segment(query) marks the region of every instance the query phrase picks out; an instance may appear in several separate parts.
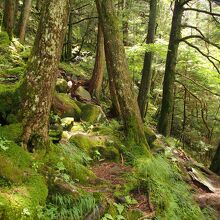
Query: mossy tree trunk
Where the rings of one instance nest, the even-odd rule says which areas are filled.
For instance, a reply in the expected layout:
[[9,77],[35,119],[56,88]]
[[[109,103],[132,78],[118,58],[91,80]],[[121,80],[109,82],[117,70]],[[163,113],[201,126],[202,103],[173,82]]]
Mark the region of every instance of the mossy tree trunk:
[[95,63],[92,76],[89,83],[89,89],[90,93],[96,97],[98,101],[100,98],[100,96],[102,85],[104,73],[105,58],[104,43],[104,38],[101,24],[99,21],[98,26],[97,43],[96,54]]
[[[150,92],[152,75],[152,66],[153,56],[153,52],[146,52],[145,55],[144,59],[144,63],[140,88],[138,96],[138,102],[142,118],[143,119],[144,118],[147,111],[148,104]],[[150,12],[148,26],[148,32],[146,42],[146,44],[153,44],[155,40],[156,25],[157,9],[157,0],[151,0],[150,3]]]
[[162,103],[159,121],[158,124],[158,131],[165,136],[169,136],[170,134],[171,128],[172,114],[174,98],[174,91],[175,73],[177,58],[178,53],[179,41],[181,33],[181,24],[184,8],[183,10],[184,0],[176,0],[175,3],[174,7],[170,37],[167,55],[166,62],[165,72],[163,86],[163,94]]
[[220,176],[220,144],[219,144],[214,157],[211,164],[210,169],[218,175]]
[[14,26],[15,19],[15,15],[16,1],[14,0],[6,0],[4,4],[4,8],[3,23],[3,30],[5,30],[8,34],[10,39],[12,39]]
[[38,145],[48,143],[48,122],[52,99],[57,76],[58,66],[60,59],[69,13],[69,0],[45,0],[41,10],[41,17],[34,46],[32,52],[28,65],[26,76],[20,89],[22,101],[21,111],[23,124],[24,127],[22,139],[24,146],[37,147]]
[[23,4],[22,9],[20,16],[18,27],[18,31],[17,35],[21,43],[23,43],[25,39],[26,27],[28,22],[29,16],[31,9],[31,0],[23,0]]
[[115,94],[117,98],[121,113],[121,117],[123,121],[128,141],[134,146],[140,146],[135,149],[133,148],[132,150],[143,153],[149,153],[148,146],[145,135],[144,130],[144,126],[142,121],[135,94],[132,85],[132,81],[129,72],[124,48],[123,41],[120,31],[119,25],[119,21],[115,12],[112,0],[96,0],[99,17],[101,20],[104,36],[105,50],[107,65],[108,72],[112,81],[115,87]]

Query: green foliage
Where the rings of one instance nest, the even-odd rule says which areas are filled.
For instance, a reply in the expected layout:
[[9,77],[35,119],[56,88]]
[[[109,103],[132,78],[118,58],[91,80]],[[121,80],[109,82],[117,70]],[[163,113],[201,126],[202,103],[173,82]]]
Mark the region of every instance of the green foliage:
[[96,202],[95,198],[91,195],[88,194],[82,195],[78,199],[74,199],[73,197],[67,195],[55,194],[51,196],[50,200],[47,205],[45,211],[44,209],[44,214],[42,219],[47,218],[53,220],[63,220],[67,219],[78,220],[83,220],[88,214],[94,210],[96,206]]
[[194,201],[187,185],[183,180],[176,165],[172,164],[168,160],[161,156],[154,157],[156,158],[141,159],[137,161],[137,171],[139,175],[140,180],[142,183],[142,188],[145,184],[145,189],[150,193],[152,201],[156,209],[157,219],[176,219],[189,220],[187,219],[198,220],[207,219],[203,214],[198,205]]

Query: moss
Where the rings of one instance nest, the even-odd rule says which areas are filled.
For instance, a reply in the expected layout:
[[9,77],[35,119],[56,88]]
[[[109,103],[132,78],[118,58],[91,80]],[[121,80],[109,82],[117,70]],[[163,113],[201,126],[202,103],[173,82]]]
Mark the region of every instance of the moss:
[[75,134],[77,135],[72,136],[69,141],[74,144],[78,147],[84,150],[88,153],[90,152],[91,148],[95,147],[96,143],[92,140],[91,139],[88,135],[80,134]]
[[79,119],[81,115],[81,110],[79,106],[78,106],[76,101],[72,99],[71,98],[69,95],[62,93],[56,93],[56,98],[52,108],[55,113],[62,117],[74,117],[75,119]]
[[2,155],[0,153],[0,162],[1,160],[0,167],[0,176],[11,183],[22,183],[22,182],[24,179],[24,175],[23,170],[19,169],[14,163]]
[[151,197],[151,200],[154,205],[157,219],[186,219],[199,220],[206,219],[199,207],[193,199],[190,190],[187,185],[183,180],[176,166],[161,156],[156,157],[147,159],[145,158],[138,160],[137,165],[137,173],[141,182],[141,187],[150,193]]
[[86,183],[95,178],[95,176],[85,165],[87,158],[90,160],[89,156],[85,153],[72,145],[64,146],[66,145],[53,145],[51,150],[50,150],[46,156],[44,163],[49,167],[53,169],[57,169],[57,163],[59,162],[63,163],[63,164],[65,168],[65,172],[74,180],[78,180],[81,182]]
[[99,153],[103,156],[102,157],[108,160],[113,160],[111,161],[119,162],[120,158],[120,156],[119,152],[117,148],[113,146],[105,146],[103,147],[98,147],[98,149]]
[[22,124],[20,123],[15,123],[17,124],[13,124],[2,126],[0,126],[0,137],[3,137],[9,140],[15,141],[19,141],[22,134]]
[[22,168],[23,167],[31,167],[32,163],[32,159],[29,153],[26,151],[24,149],[13,142],[12,141],[8,141],[3,145],[8,149],[4,150],[1,147],[0,150],[0,155],[2,155],[6,157],[12,161],[14,165]]
[[82,109],[81,119],[84,121],[92,123],[100,121],[102,118],[103,120],[103,114],[100,107],[95,105],[89,104],[87,104],[83,106]]
[[4,142],[5,151],[0,147],[0,159],[2,162],[0,165],[0,175],[10,182],[10,185],[1,189],[0,194],[0,213],[1,219],[7,220],[16,219],[36,219],[36,210],[39,205],[44,205],[47,195],[47,186],[44,178],[35,171],[32,167],[32,159],[29,153],[23,150],[22,148],[11,141]]
[[156,135],[153,130],[148,127],[145,126],[144,129],[145,134],[149,145],[151,145],[156,139]]
[[6,220],[19,219],[36,219],[37,211],[37,207],[40,205],[44,205],[46,200],[47,194],[48,193],[47,186],[43,178],[43,177],[40,176],[36,174],[35,175],[31,177],[29,182],[25,183],[24,183],[20,186],[13,187],[10,189],[3,191],[0,192],[0,216],[2,216],[2,219]]
[[20,102],[19,94],[17,93],[17,89],[19,85],[18,82],[17,84],[9,85],[4,85],[4,84],[0,86],[0,104],[1,102],[0,109],[0,114],[4,117],[6,118],[9,113],[17,113],[19,104]]
[[67,93],[68,89],[69,88],[66,80],[62,79],[58,79],[56,83],[56,91],[60,93]]
[[9,46],[10,44],[11,43],[8,35],[7,32],[0,31],[0,46],[3,47]]

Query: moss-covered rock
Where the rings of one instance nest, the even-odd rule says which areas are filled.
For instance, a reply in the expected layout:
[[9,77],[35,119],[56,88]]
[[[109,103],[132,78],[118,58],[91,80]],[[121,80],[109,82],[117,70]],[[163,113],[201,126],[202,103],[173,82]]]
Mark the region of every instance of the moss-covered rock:
[[68,94],[60,93],[56,93],[54,99],[52,107],[53,112],[60,116],[61,117],[72,117],[77,120],[80,118],[81,114],[81,110],[79,106],[78,106],[76,101],[72,99],[71,98]]
[[0,195],[0,219],[8,220],[17,219],[36,219],[37,211],[37,207],[40,205],[44,205],[46,200],[47,194],[48,192],[46,182],[43,176],[37,173],[32,167],[33,160],[30,154],[10,140],[3,143],[4,147],[0,149],[0,159],[2,162],[0,166],[0,177],[2,177],[10,182],[9,186],[1,188]]
[[56,91],[60,93],[67,93],[69,88],[68,87],[67,81],[63,79],[58,79],[56,83]]
[[19,141],[22,134],[22,124],[20,123],[17,123],[8,125],[2,126],[0,126],[0,138],[3,137],[9,140],[15,141]]
[[98,145],[99,145],[99,143],[94,141],[91,137],[86,134],[76,134],[71,137],[69,141],[74,144],[78,147],[84,150],[88,153],[94,148]]
[[100,106],[95,105],[91,104],[87,104],[85,105],[81,108],[82,110],[81,119],[84,121],[92,123],[101,121],[105,119],[105,116]]

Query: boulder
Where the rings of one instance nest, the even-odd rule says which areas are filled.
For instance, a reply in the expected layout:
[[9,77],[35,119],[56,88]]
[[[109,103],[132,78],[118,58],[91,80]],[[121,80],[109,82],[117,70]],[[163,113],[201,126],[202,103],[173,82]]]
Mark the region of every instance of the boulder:
[[69,88],[68,85],[67,81],[63,79],[59,78],[56,83],[56,87],[55,87],[57,92],[62,93],[67,93]]
[[56,124],[51,125],[49,131],[49,135],[53,143],[58,143],[61,139],[63,131],[63,128],[60,124],[56,123]]
[[84,100],[91,101],[92,98],[91,97],[90,93],[85,89],[81,86],[80,86],[75,90],[75,94],[79,99]]
[[80,109],[82,110],[81,119],[84,121],[92,123],[97,122],[99,122],[103,120],[104,118],[105,120],[105,115],[102,110],[100,106],[95,105],[91,104],[87,104],[85,105]]
[[52,111],[61,117],[72,117],[76,120],[79,120],[81,115],[81,110],[77,103],[77,101],[73,100],[68,94],[60,93],[56,93],[54,98],[53,100]]

